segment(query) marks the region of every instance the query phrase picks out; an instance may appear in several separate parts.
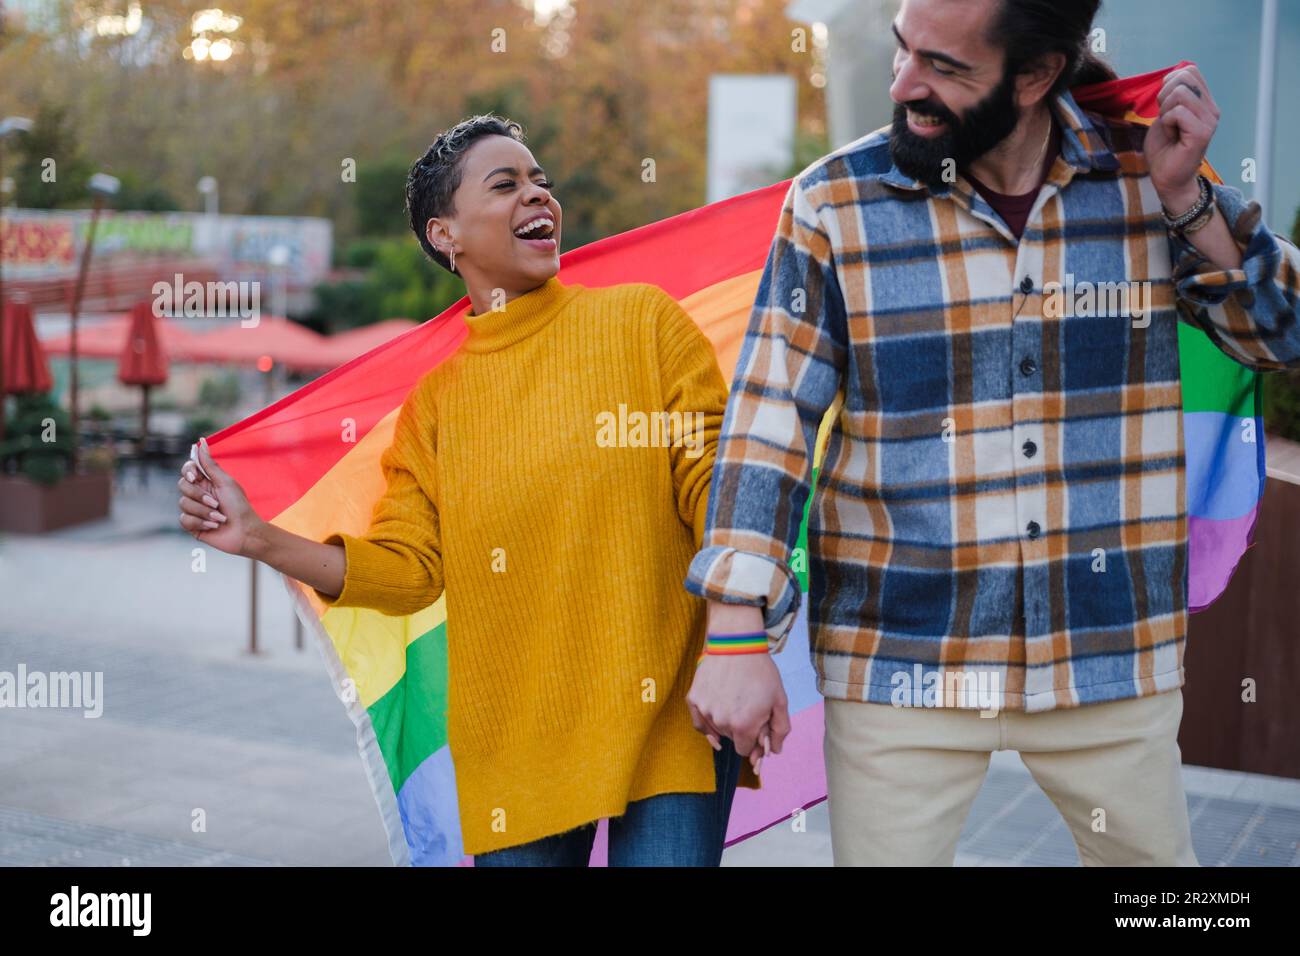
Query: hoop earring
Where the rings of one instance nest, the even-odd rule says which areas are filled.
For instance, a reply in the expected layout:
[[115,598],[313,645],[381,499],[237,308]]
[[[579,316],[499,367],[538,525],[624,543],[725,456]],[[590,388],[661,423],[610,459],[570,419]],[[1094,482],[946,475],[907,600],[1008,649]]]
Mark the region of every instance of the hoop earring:
[[456,266],[455,262],[456,258],[456,253],[454,247],[449,251],[449,260],[451,272],[456,273]]

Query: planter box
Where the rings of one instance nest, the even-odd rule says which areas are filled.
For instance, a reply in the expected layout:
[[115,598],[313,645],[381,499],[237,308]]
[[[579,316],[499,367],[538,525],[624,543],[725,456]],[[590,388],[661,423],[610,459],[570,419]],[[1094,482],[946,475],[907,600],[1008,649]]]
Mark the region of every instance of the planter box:
[[0,531],[23,533],[40,533],[71,525],[104,518],[109,516],[113,475],[109,472],[90,472],[67,476],[54,486],[41,485],[24,476],[0,475]]
[[[1267,440],[1268,478],[1255,529],[1253,544],[1247,551],[1223,595],[1206,610],[1190,616],[1185,661],[1184,713],[1179,739],[1184,763],[1300,779],[1300,696],[1294,692],[1300,680],[1300,643],[1297,639],[1300,599],[1297,595],[1297,574],[1300,564],[1300,445],[1269,433]],[[1245,680],[1254,682],[1254,702],[1243,701]]]

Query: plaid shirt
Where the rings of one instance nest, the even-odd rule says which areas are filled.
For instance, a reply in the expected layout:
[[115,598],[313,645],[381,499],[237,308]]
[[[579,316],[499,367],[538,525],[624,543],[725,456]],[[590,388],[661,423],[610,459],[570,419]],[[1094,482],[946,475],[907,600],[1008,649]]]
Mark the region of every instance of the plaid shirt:
[[[965,177],[934,193],[892,166],[887,129],[878,130],[814,163],[792,183],[763,274],[727,409],[713,477],[704,546],[691,565],[685,586],[705,599],[763,606],[771,651],[783,647],[801,598],[790,563],[810,485],[813,450],[824,414],[836,405],[809,522],[809,624],[813,664],[824,696],[887,703],[916,676],[945,685],[954,671],[988,678],[988,697],[959,682],[947,705],[1040,711],[1163,692],[1183,684],[1188,537],[1177,320],[1200,327],[1228,356],[1265,371],[1300,364],[1300,251],[1264,227],[1258,206],[1230,187],[1214,186],[1216,200],[1244,254],[1241,269],[1220,270],[1166,228],[1142,152],[1145,127],[1083,112],[1067,92],[1053,102],[1064,138],[1019,242]],[[1149,313],[1051,316],[1044,285],[1069,282],[1149,284]]]

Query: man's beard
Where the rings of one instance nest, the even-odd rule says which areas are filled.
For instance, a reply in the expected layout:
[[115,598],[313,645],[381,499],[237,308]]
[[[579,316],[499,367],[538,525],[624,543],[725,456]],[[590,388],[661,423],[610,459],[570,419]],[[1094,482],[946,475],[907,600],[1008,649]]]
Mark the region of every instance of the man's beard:
[[[938,102],[918,101],[895,106],[890,142],[891,155],[899,171],[937,191],[943,190],[947,184],[944,179],[945,161],[954,160],[953,170],[964,168],[999,144],[1013,131],[1019,120],[1019,112],[1014,99],[1015,74],[1007,71],[994,89],[959,118]],[[944,133],[932,138],[919,137],[908,128],[907,108],[920,115],[940,118],[945,124]]]

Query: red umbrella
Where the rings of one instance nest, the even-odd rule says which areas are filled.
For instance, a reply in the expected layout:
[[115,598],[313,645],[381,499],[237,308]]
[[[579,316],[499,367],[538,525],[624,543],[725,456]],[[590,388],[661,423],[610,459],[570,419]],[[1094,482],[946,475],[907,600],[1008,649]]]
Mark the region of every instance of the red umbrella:
[[143,387],[142,399],[141,442],[146,439],[149,407],[149,387],[165,384],[168,377],[167,357],[160,345],[151,302],[146,300],[136,303],[131,312],[130,325],[125,346],[121,353],[118,374],[119,381],[127,385],[139,385]]
[[4,310],[4,349],[5,365],[3,377],[5,394],[14,394],[49,391],[54,385],[45,354],[35,333],[30,304],[25,302],[6,302]]
[[4,434],[4,400],[7,395],[49,391],[54,384],[45,355],[35,334],[30,303],[23,302],[6,302],[0,317],[0,334],[3,338],[3,366],[0,370],[0,439]]

